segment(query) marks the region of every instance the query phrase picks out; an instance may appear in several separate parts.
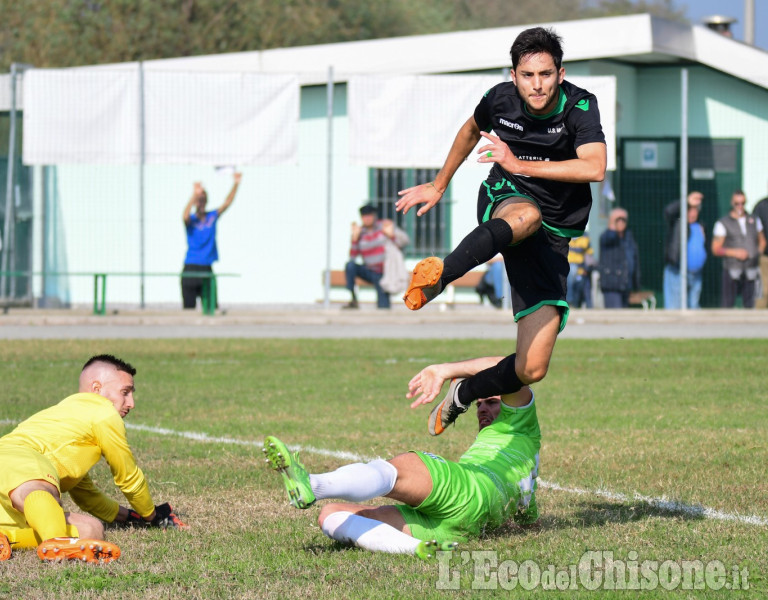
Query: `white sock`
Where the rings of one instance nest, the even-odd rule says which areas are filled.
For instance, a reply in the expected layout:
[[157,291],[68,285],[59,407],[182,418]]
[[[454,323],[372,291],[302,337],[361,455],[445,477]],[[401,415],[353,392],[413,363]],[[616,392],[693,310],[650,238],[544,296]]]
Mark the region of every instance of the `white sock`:
[[333,472],[314,475],[310,474],[310,485],[317,499],[333,498],[357,502],[368,500],[385,495],[392,491],[397,478],[397,469],[390,463],[380,459],[367,463],[356,463],[343,466]]
[[338,511],[325,518],[321,530],[329,537],[343,543],[349,543],[367,550],[398,554],[414,554],[420,540],[404,533],[385,523],[357,515],[347,511]]

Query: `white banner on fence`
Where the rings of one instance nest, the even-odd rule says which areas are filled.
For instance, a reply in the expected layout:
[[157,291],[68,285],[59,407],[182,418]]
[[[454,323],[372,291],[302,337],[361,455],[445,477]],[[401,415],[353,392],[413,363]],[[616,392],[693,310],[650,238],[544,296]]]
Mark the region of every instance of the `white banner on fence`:
[[115,164],[130,164],[139,162],[139,134],[138,71],[99,72],[83,70],[46,70],[32,69],[25,73],[23,80],[24,97],[23,160],[25,164],[90,163]]
[[[297,76],[248,73],[200,73],[144,70],[145,158],[146,164],[201,164],[264,165],[295,164],[298,159],[299,84]],[[30,70],[24,77],[25,116],[24,123],[23,156],[24,164],[137,164],[140,158],[139,70],[135,69],[108,70],[104,69]]]
[[146,106],[147,162],[151,164],[194,164],[263,165],[297,164],[298,159],[299,82],[295,75],[268,75],[252,73],[184,73],[161,71],[146,71],[145,76]]
[[[458,130],[472,114],[483,93],[503,80],[498,76],[486,75],[426,75],[422,76],[356,76],[350,78],[348,86],[348,105],[350,145],[350,159],[353,164],[394,168],[441,167]],[[616,82],[614,76],[582,77],[567,77],[568,81],[593,93],[598,99],[602,123],[608,145],[608,170],[615,170],[615,124]]]

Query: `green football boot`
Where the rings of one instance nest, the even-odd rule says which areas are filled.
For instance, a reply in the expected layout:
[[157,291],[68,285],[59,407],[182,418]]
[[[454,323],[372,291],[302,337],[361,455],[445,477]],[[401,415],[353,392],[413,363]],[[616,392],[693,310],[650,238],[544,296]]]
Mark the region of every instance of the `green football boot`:
[[285,444],[275,437],[267,436],[264,441],[263,451],[266,456],[266,462],[274,469],[280,472],[290,500],[290,504],[299,509],[305,509],[312,505],[316,499],[311,489],[309,475],[300,461],[297,453],[291,454]]
[[435,540],[428,540],[426,541],[420,541],[420,542],[415,551],[415,555],[422,560],[432,560],[436,558],[438,551],[442,551],[447,552],[456,550],[459,544],[455,542],[438,542]]

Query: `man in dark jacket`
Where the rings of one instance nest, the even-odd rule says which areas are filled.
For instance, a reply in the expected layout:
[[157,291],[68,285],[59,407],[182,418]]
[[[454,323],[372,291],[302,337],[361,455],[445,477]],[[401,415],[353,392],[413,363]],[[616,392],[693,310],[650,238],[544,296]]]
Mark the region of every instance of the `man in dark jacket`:
[[604,298],[604,307],[612,309],[617,308],[627,308],[629,304],[629,293],[640,288],[639,250],[631,232],[627,229],[628,213],[624,208],[615,208],[609,215],[608,229],[600,236],[600,283]]

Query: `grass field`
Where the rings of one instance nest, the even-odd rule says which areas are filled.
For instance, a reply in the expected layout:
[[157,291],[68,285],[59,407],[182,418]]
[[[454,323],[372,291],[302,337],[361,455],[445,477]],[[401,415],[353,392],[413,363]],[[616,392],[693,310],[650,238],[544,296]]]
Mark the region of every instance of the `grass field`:
[[[414,447],[457,459],[475,437],[476,421],[470,412],[439,439],[426,434],[426,409],[410,410],[404,396],[408,379],[422,367],[435,362],[509,352],[509,342],[474,340],[450,341],[374,340],[121,340],[117,341],[5,341],[0,348],[0,435],[12,430],[13,423],[75,392],[80,366],[92,354],[110,351],[137,366],[137,405],[126,423],[155,429],[129,429],[129,439],[157,503],[169,500],[192,528],[186,531],[110,530],[107,535],[123,549],[123,558],[105,566],[40,564],[33,552],[19,551],[0,567],[0,598],[271,598],[370,599],[403,598],[546,597],[657,598],[663,592],[678,597],[767,597],[768,567],[768,413],[764,361],[768,348],[766,340],[559,341],[547,379],[535,387],[543,439],[538,500],[542,517],[539,531],[523,531],[510,524],[435,564],[410,557],[372,554],[327,540],[316,524],[317,507],[302,512],[287,506],[278,477],[264,466],[259,444],[266,434],[277,435],[290,445],[304,446],[303,460],[312,471],[330,470],[348,461],[340,452],[363,458],[388,457]],[[656,560],[671,578],[672,593],[642,575],[650,591],[612,591],[608,576],[595,572],[585,583],[599,583],[596,592],[572,575],[586,551],[610,552],[632,572],[633,564]],[[702,590],[685,590],[673,577],[685,560],[714,566]],[[571,590],[522,589],[524,572],[561,573],[558,585]],[[97,484],[121,501],[104,461],[94,471]],[[491,555],[503,566],[494,579],[474,574]],[[727,594],[726,586],[746,580],[749,588]],[[519,585],[510,592],[513,581],[514,565],[521,568]]]

